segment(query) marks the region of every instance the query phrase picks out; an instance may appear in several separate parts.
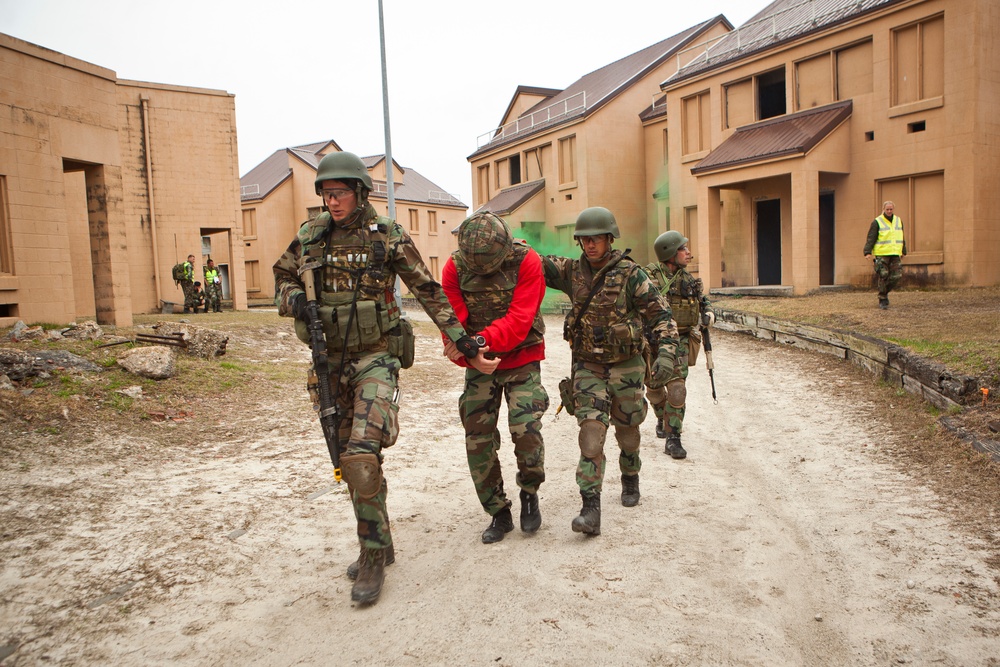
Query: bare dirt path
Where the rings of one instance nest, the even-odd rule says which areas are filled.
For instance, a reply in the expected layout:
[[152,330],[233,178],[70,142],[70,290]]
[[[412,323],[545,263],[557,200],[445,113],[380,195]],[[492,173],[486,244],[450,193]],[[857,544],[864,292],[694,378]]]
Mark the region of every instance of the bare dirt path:
[[[715,358],[719,403],[713,406],[704,365],[691,369],[685,442],[690,458],[679,462],[665,456],[648,417],[643,430],[642,502],[635,509],[620,506],[616,447],[609,441],[601,536],[589,539],[569,530],[580,503],[573,476],[578,454],[575,420],[564,414],[554,419],[555,386],[570,364],[559,320],[551,317],[544,381],[554,400],[544,424],[547,477],[540,494],[544,525],[534,537],[511,532],[501,544],[482,545],[478,537],[489,521],[474,499],[456,407],[462,375],[443,358],[428,325],[419,325],[417,365],[403,374],[400,442],[387,452],[386,472],[397,557],[376,606],[353,607],[344,570],[357,554],[352,511],[342,486],[333,486],[325,447],[301,387],[283,387],[261,405],[233,406],[186,448],[158,449],[130,436],[128,460],[35,467],[29,481],[6,470],[0,480],[13,494],[3,501],[4,515],[33,520],[36,530],[4,530],[0,585],[0,625],[10,664],[359,665],[1000,665],[1000,597],[988,547],[965,532],[931,490],[893,465],[883,451],[892,443],[868,382],[844,364],[732,335],[717,334]],[[274,356],[305,366],[306,351],[288,339],[273,349]],[[512,450],[506,438],[502,454],[509,488],[514,488]],[[124,446],[97,437],[94,446]]]

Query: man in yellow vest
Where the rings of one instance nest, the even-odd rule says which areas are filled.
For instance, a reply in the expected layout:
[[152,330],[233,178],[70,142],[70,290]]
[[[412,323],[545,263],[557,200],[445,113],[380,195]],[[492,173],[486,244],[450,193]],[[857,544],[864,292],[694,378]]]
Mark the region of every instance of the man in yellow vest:
[[902,275],[901,257],[907,255],[901,219],[894,214],[894,204],[891,200],[883,203],[882,214],[874,219],[869,230],[863,252],[866,259],[870,260],[874,259],[874,268],[877,275],[877,284],[880,309],[887,309],[889,305],[888,293],[897,286]]

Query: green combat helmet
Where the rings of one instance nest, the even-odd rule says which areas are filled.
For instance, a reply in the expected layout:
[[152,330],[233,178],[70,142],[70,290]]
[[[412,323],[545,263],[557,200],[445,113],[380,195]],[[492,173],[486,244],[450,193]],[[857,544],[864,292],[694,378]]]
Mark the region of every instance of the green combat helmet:
[[369,192],[373,190],[373,183],[365,165],[357,155],[349,152],[337,152],[326,155],[322,158],[317,168],[315,183],[316,194],[320,195],[323,182],[329,180],[345,181],[351,179],[359,181]]
[[689,242],[679,231],[670,230],[658,236],[654,242],[654,250],[658,260],[665,263],[673,259],[681,246]]
[[511,253],[513,246],[513,237],[507,225],[503,219],[488,211],[475,214],[463,221],[459,229],[458,238],[459,253],[463,261],[471,271],[479,275],[489,275],[498,270],[503,262]]
[[613,238],[620,238],[620,232],[613,214],[607,209],[603,207],[591,207],[582,211],[575,222],[574,237],[593,236],[611,234]]

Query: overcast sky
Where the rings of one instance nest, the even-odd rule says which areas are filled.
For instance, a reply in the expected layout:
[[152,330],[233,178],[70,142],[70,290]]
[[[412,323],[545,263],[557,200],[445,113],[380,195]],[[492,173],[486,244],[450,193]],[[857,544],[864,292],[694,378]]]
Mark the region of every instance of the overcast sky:
[[[0,0],[0,32],[115,71],[119,78],[224,90],[235,95],[241,176],[279,148],[333,139],[345,150],[364,156],[385,153],[378,0],[327,2],[296,0],[274,3],[222,0],[147,2],[136,0]],[[605,3],[585,3],[578,0],[510,0],[496,3],[479,0],[383,0],[392,153],[396,163],[413,168],[471,207],[472,177],[467,157],[477,148],[477,137],[497,127],[517,85],[563,89],[586,74],[721,13],[737,28],[769,3],[751,0],[617,0]]]

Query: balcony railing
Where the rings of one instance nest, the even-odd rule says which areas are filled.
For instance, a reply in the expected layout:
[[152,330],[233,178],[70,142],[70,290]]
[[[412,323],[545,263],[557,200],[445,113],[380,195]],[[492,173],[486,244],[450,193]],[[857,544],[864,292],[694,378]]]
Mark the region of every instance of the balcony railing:
[[501,140],[569,115],[576,111],[586,109],[586,91],[582,91],[568,97],[564,100],[545,107],[477,137],[477,148],[481,148],[490,143]]

